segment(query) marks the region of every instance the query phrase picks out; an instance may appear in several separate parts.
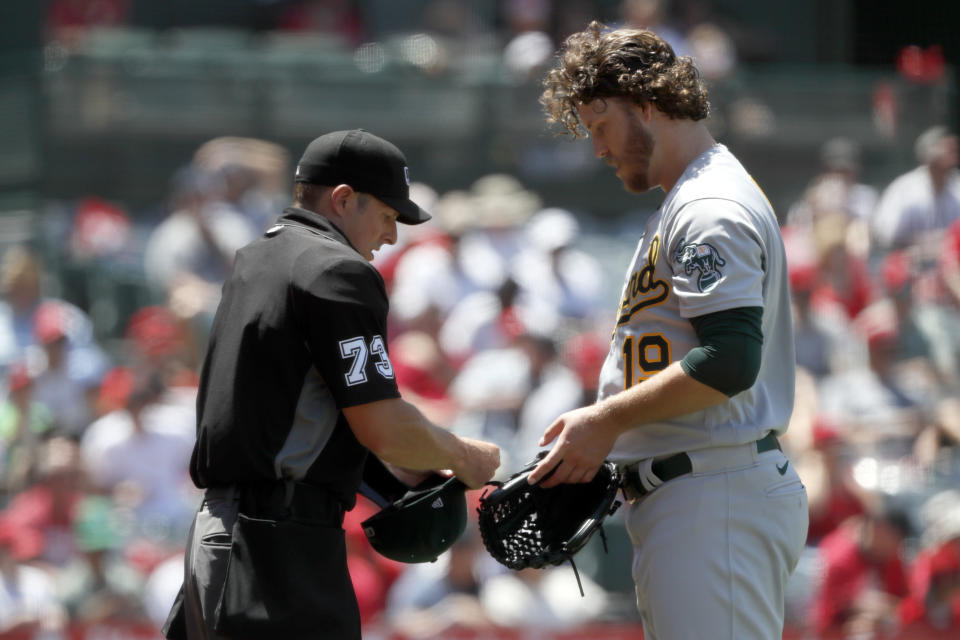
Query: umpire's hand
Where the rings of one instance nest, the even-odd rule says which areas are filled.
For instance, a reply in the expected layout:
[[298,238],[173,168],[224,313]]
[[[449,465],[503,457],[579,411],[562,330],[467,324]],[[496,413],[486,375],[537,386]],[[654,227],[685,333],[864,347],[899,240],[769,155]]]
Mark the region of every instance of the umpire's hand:
[[433,424],[415,407],[401,398],[391,398],[345,408],[342,411],[358,441],[384,462],[411,470],[450,469],[468,488],[479,488],[492,478],[500,463],[499,447],[491,443],[457,436],[448,430]]
[[468,488],[475,489],[480,488],[493,477],[500,464],[500,450],[498,446],[490,442],[460,437],[460,441],[463,446],[463,452],[458,463],[451,469],[454,473]]

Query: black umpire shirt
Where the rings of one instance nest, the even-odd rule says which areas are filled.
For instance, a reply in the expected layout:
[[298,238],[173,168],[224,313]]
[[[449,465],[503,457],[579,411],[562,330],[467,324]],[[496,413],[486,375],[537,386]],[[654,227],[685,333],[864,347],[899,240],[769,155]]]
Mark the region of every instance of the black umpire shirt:
[[348,510],[354,505],[367,451],[355,438],[340,409],[400,396],[386,347],[387,294],[380,273],[355,250],[341,232],[320,214],[290,206],[264,236],[239,250],[216,314],[201,375],[197,407],[198,420],[197,439],[191,461],[191,476],[197,487],[240,485],[289,479],[327,488]]

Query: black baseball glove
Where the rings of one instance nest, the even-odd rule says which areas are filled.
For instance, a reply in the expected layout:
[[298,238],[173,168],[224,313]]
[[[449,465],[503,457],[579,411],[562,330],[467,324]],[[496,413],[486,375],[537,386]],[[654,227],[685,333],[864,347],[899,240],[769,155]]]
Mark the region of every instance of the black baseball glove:
[[542,452],[521,470],[502,483],[488,483],[497,488],[482,496],[478,510],[480,530],[483,542],[488,551],[497,561],[511,569],[538,568],[570,561],[580,582],[572,557],[585,546],[595,531],[599,529],[606,550],[606,542],[602,527],[603,520],[615,512],[621,503],[616,498],[620,483],[620,475],[613,463],[605,462],[590,483],[564,483],[548,489],[529,484],[526,479],[546,452]]

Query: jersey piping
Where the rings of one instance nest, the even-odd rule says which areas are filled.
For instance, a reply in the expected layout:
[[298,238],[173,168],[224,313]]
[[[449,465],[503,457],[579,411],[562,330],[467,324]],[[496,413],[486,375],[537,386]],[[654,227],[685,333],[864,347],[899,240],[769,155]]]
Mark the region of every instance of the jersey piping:
[[276,456],[274,462],[276,477],[284,479],[301,480],[323,451],[337,424],[339,414],[334,398],[322,377],[315,367],[311,366],[306,372],[295,410],[291,427],[284,442]]

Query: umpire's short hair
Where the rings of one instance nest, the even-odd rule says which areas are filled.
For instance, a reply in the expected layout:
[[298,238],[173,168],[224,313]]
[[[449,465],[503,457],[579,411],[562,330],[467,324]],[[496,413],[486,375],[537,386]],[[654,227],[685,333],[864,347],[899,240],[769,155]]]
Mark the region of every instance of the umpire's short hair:
[[332,191],[333,187],[301,182],[295,182],[293,189],[293,205],[309,210],[315,211],[322,200],[324,191]]
[[[293,195],[293,205],[309,209],[316,205],[319,198],[321,198],[324,192],[332,190],[334,187],[313,184],[309,183],[298,182],[294,184]],[[361,207],[365,207],[372,201],[373,197],[368,194],[357,192],[358,199]]]
[[671,46],[654,32],[647,30],[623,29],[611,30],[594,20],[586,29],[567,38],[559,55],[559,65],[548,73],[543,83],[544,88],[540,101],[547,113],[548,122],[557,122],[576,137],[585,135],[576,109],[580,105],[602,98],[627,98],[639,104],[651,103],[664,114],[676,119],[702,120],[709,115],[708,92],[692,59],[687,56],[677,56]]

